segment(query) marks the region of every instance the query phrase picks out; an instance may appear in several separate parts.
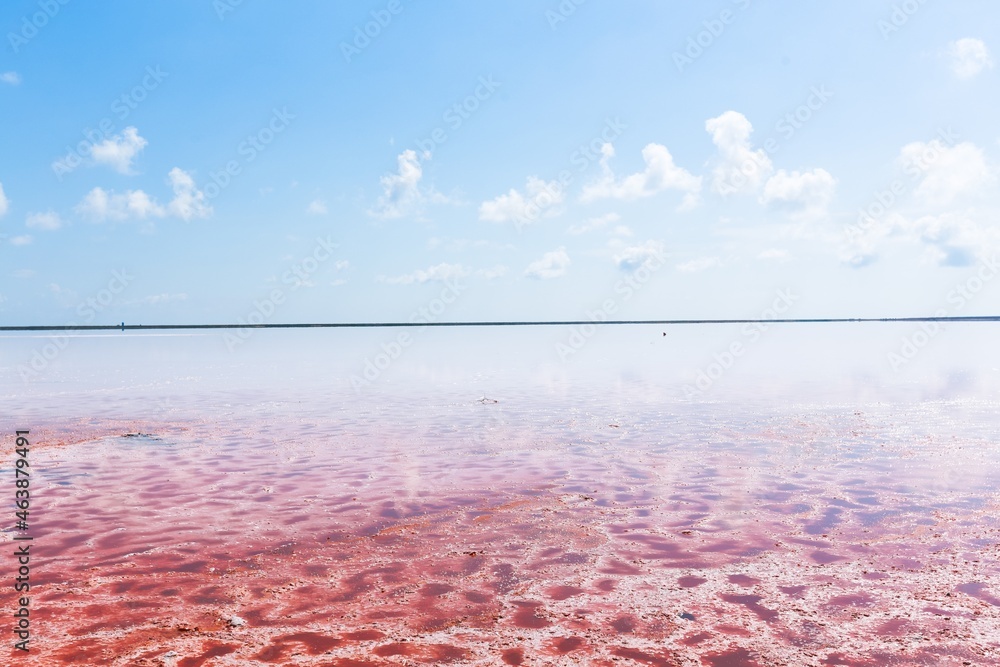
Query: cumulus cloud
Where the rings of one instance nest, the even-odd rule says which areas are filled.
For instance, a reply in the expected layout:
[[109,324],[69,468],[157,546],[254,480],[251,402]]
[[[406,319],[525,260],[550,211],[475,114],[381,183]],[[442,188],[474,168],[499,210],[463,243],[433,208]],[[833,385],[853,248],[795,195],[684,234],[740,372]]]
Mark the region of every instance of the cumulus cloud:
[[840,261],[854,268],[863,268],[876,262],[879,257],[877,249],[887,238],[899,234],[900,230],[908,226],[906,219],[901,213],[895,211],[878,218],[867,218],[859,222],[848,230],[846,242],[842,244],[840,251]]
[[438,203],[448,202],[447,198],[433,190],[424,191],[419,184],[423,176],[423,171],[420,159],[415,151],[407,149],[397,157],[397,172],[384,175],[380,179],[383,192],[373,208],[369,210],[369,215],[384,219],[400,218],[417,212],[422,204],[427,201]]
[[513,221],[522,223],[535,221],[543,215],[550,216],[559,213],[558,207],[564,200],[565,193],[559,181],[548,182],[533,176],[527,179],[524,193],[512,188],[509,192],[487,201],[482,202],[479,208],[479,219],[492,222],[504,222]]
[[734,111],[728,111],[717,117],[707,120],[705,126],[718,150],[718,156],[713,169],[712,189],[719,195],[756,192],[772,172],[773,166],[766,152],[762,149],[754,150],[751,146],[750,138],[753,128],[748,119],[741,113]]
[[212,207],[208,205],[204,192],[198,190],[192,177],[186,172],[176,167],[168,173],[168,178],[174,193],[174,197],[168,205],[168,212],[187,221],[194,217],[206,217],[212,213]]
[[10,238],[10,243],[15,246],[22,246],[31,244],[33,240],[33,237],[29,235],[21,235],[15,236]]
[[826,216],[827,208],[833,197],[837,180],[826,170],[819,168],[806,172],[778,170],[765,184],[760,200],[764,204],[789,208],[794,216],[800,217],[815,218]]
[[17,85],[21,83],[21,77],[17,72],[13,71],[8,71],[0,74],[0,82],[2,82],[11,85]]
[[91,156],[96,164],[103,164],[111,167],[122,174],[132,174],[132,161],[148,144],[147,140],[140,136],[136,127],[130,126],[125,129],[121,135],[115,135],[91,147]]
[[1000,250],[1000,231],[992,210],[972,207],[968,200],[975,196],[984,196],[993,192],[997,172],[981,149],[969,142],[958,143],[946,137],[944,141],[937,139],[927,142],[913,142],[903,147],[897,159],[898,166],[912,179],[912,206],[902,205],[882,215],[863,214],[850,229],[841,249],[841,260],[850,266],[861,267],[871,265],[879,259],[878,248],[888,243],[916,245],[923,248],[927,261],[944,266],[964,266]]
[[586,202],[607,198],[630,200],[647,197],[669,189],[678,190],[686,193],[681,208],[689,208],[697,204],[697,196],[702,184],[701,177],[697,177],[675,164],[672,156],[665,146],[654,143],[648,144],[642,151],[642,156],[645,163],[645,170],[618,179],[609,165],[610,159],[614,157],[615,153],[612,143],[605,143],[602,147],[602,155],[600,162],[603,173],[600,179],[585,187],[581,196],[581,201]]
[[325,202],[319,199],[311,201],[306,210],[307,214],[318,215],[322,215],[327,214],[328,210]]
[[442,263],[425,269],[419,269],[411,273],[393,277],[380,276],[378,281],[390,284],[422,284],[433,281],[443,282],[452,279],[457,279],[469,275],[469,269],[459,264]]
[[566,274],[570,263],[570,259],[564,247],[561,247],[555,250],[545,253],[542,258],[531,263],[525,270],[524,276],[537,279],[550,279],[560,277]]
[[880,258],[876,253],[859,249],[855,252],[849,252],[841,255],[841,261],[845,264],[853,268],[858,269],[864,268],[873,264]]
[[613,257],[615,263],[621,270],[634,270],[651,260],[655,260],[662,263],[665,258],[665,248],[662,242],[650,240],[642,244],[627,247]]
[[488,280],[492,280],[503,276],[508,272],[508,267],[501,265],[497,265],[488,269],[481,269],[477,270],[476,275]]
[[2,183],[0,183],[0,218],[7,213],[9,206],[9,201],[4,191]]
[[100,187],[94,187],[75,208],[77,212],[89,218],[99,221],[110,220],[121,221],[130,219],[163,218],[167,211],[142,190],[128,191],[120,194],[107,191]]
[[899,163],[907,173],[920,179],[913,193],[924,203],[932,205],[945,205],[962,196],[977,193],[994,180],[994,174],[982,150],[968,141],[949,146],[937,138],[929,142],[913,142],[903,147],[899,157]]
[[916,245],[924,249],[925,258],[932,263],[944,266],[958,267],[971,265],[978,259],[991,257],[1000,250],[1000,229],[996,226],[990,213],[973,209],[962,211],[949,211],[937,214],[922,214],[910,216],[897,212],[891,213],[864,229],[862,233],[852,234],[842,249],[841,260],[854,267],[868,266],[879,259],[877,250],[881,245],[891,242]]
[[942,266],[969,266],[979,257],[988,256],[996,252],[1000,244],[1000,231],[994,225],[984,224],[971,213],[950,212],[939,215],[924,215],[911,220],[901,219],[899,225],[900,231],[909,238],[925,245],[929,259]]
[[716,257],[705,257],[691,260],[687,262],[677,265],[676,269],[681,272],[697,272],[720,266],[721,266],[721,261]]
[[982,40],[974,38],[963,38],[950,43],[948,52],[951,62],[952,69],[955,75],[963,79],[970,79],[979,74],[983,69],[992,68],[994,64],[988,48]]
[[175,167],[168,173],[168,179],[173,191],[173,199],[165,206],[161,205],[152,197],[142,190],[130,190],[123,193],[110,192],[100,187],[93,188],[76,207],[76,211],[82,215],[96,221],[112,220],[117,221],[163,218],[171,215],[187,221],[195,217],[206,217],[212,213],[212,207],[208,205],[204,193],[197,188],[192,177],[187,172]]
[[52,211],[40,213],[32,213],[27,216],[25,225],[29,228],[50,231],[58,230],[62,225],[62,221],[58,214]]

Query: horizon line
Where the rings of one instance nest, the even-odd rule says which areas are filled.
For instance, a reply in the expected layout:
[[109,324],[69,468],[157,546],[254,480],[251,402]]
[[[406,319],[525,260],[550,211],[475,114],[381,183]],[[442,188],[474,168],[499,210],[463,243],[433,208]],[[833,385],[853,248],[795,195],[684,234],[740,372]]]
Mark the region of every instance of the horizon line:
[[95,325],[34,325],[0,326],[0,331],[131,331],[221,329],[282,329],[305,328],[402,328],[437,327],[570,326],[593,325],[666,325],[721,324],[867,323],[917,322],[1000,322],[1000,315],[981,316],[958,316],[855,318],[696,319],[632,320],[564,320],[542,321],[477,321],[415,322],[355,322],[307,323],[169,324],[146,325],[140,324]]

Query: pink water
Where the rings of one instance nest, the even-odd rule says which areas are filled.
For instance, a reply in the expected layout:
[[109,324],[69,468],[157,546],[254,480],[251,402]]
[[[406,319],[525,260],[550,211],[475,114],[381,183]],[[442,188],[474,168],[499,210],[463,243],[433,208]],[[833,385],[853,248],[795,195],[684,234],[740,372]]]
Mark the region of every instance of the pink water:
[[997,403],[987,394],[875,400],[811,395],[720,394],[718,400],[680,401],[672,385],[554,381],[512,382],[492,377],[378,388],[364,394],[321,384],[266,386],[243,382],[227,388],[152,383],[82,393],[74,383],[6,397],[17,428],[32,428],[34,550],[44,554],[33,570],[32,665],[564,665],[1000,665],[1000,516]]

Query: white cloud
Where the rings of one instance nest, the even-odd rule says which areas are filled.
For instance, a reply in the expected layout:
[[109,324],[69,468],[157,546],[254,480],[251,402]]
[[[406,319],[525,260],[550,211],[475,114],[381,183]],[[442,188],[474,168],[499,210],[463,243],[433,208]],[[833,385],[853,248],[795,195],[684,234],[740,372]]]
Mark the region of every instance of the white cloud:
[[569,234],[578,235],[600,228],[610,223],[616,222],[620,220],[620,216],[615,213],[609,213],[604,215],[587,219],[582,225],[576,226],[571,226],[567,231]]
[[721,266],[721,261],[716,257],[705,257],[696,259],[677,265],[676,270],[683,272],[697,272],[720,266]]
[[33,237],[29,235],[20,235],[9,238],[11,245],[18,246],[22,246],[31,244],[33,240]]
[[654,259],[663,262],[665,258],[665,248],[662,242],[650,240],[642,244],[624,248],[621,252],[616,254],[613,259],[617,266],[623,270],[634,270],[638,268],[647,261]]
[[581,201],[588,202],[604,198],[631,200],[650,196],[669,189],[678,190],[686,193],[681,208],[692,208],[697,202],[697,194],[701,188],[702,180],[676,165],[668,149],[663,145],[651,143],[644,147],[642,155],[646,166],[644,170],[619,179],[614,174],[608,163],[615,153],[612,143],[605,143],[602,147],[602,157],[600,161],[603,173],[599,180],[585,187],[581,196]]
[[169,172],[168,177],[174,193],[174,198],[168,205],[169,212],[187,221],[194,217],[206,217],[212,213],[212,207],[206,203],[205,194],[197,188],[192,177],[186,172],[176,167]]
[[718,150],[719,155],[713,170],[712,189],[720,195],[756,192],[773,170],[772,164],[764,149],[752,150],[750,140],[753,127],[744,115],[735,111],[728,111],[717,117],[707,120],[705,126]]
[[489,269],[481,269],[477,270],[476,275],[484,278],[488,280],[492,280],[507,275],[508,267],[501,265],[497,265]]
[[897,211],[893,211],[879,218],[872,218],[849,229],[846,240],[842,245],[839,252],[841,261],[855,268],[862,268],[872,264],[878,260],[877,248],[884,240],[898,233],[902,229],[908,226],[906,219]]
[[564,201],[565,194],[560,183],[556,181],[546,182],[533,176],[527,179],[525,194],[513,188],[507,193],[490,200],[482,202],[479,208],[479,219],[492,222],[529,222],[537,220],[541,215],[551,216],[559,212],[558,206]]
[[77,212],[96,221],[112,220],[119,221],[134,219],[164,218],[171,215],[187,221],[195,217],[206,217],[212,213],[212,207],[208,204],[204,193],[197,188],[191,175],[175,166],[168,174],[168,181],[172,187],[174,198],[164,207],[143,190],[130,190],[120,194],[107,191],[100,187],[93,188],[76,207]]
[[127,191],[123,194],[111,193],[100,187],[94,187],[76,207],[76,211],[85,216],[98,221],[111,220],[118,221],[132,219],[161,218],[166,215],[166,210],[141,190]]
[[841,260],[855,267],[863,267],[874,263],[879,257],[877,250],[879,246],[890,242],[915,244],[924,248],[926,258],[932,263],[944,266],[969,266],[977,259],[987,258],[1000,251],[1000,227],[997,227],[990,212],[971,209],[965,211],[950,211],[939,214],[922,214],[912,218],[897,212],[890,213],[864,229],[862,233],[851,234],[841,252]]
[[21,83],[21,77],[17,72],[13,71],[8,71],[0,74],[0,81],[7,84],[12,85],[17,85]]
[[349,260],[337,260],[334,265],[336,270],[339,271],[345,270],[349,268],[350,264]]
[[564,247],[561,247],[555,250],[545,253],[542,258],[531,263],[524,272],[524,276],[538,279],[550,279],[560,277],[565,275],[570,264],[570,259]]
[[947,205],[960,196],[977,193],[994,180],[994,174],[984,155],[983,151],[970,142],[964,142],[951,147],[937,139],[927,142],[913,142],[903,147],[898,161],[908,174],[921,177],[913,193],[924,203],[934,205]]
[[782,249],[770,248],[761,252],[757,255],[757,259],[768,261],[777,261],[781,262],[788,261],[790,258],[788,251]]
[[933,262],[945,266],[969,266],[979,257],[990,256],[1000,248],[1000,229],[989,223],[985,224],[969,213],[950,212],[940,215],[925,215],[912,220],[900,219],[898,226],[901,232],[910,239],[925,244],[928,255]]
[[837,180],[826,170],[819,168],[808,172],[778,170],[766,183],[760,198],[761,203],[789,207],[795,216],[811,218],[825,217],[827,208],[833,197]]
[[956,76],[963,79],[973,78],[986,68],[992,68],[994,64],[988,48],[982,40],[973,38],[963,38],[950,43],[948,53],[951,60],[952,69]]
[[870,265],[879,260],[879,247],[890,244],[908,244],[923,247],[925,258],[931,262],[946,266],[965,266],[1000,249],[1000,228],[996,225],[995,210],[956,206],[968,196],[991,194],[996,172],[981,150],[971,143],[962,143],[952,146],[937,139],[926,143],[916,142],[904,146],[898,159],[899,166],[914,180],[912,205],[897,204],[896,209],[880,215],[862,213],[856,224],[849,227],[846,239],[841,243],[840,259],[851,266],[861,267]]
[[[415,151],[407,149],[397,157],[398,173],[384,175],[380,179],[383,191],[376,204],[368,213],[373,216],[385,219],[399,218],[417,212],[421,204],[429,200],[436,203],[448,202],[447,198],[433,190],[425,192],[419,185],[423,175],[420,159]],[[430,157],[426,152],[424,157]]]
[[148,142],[138,134],[137,127],[130,126],[125,129],[121,135],[115,135],[98,144],[94,144],[91,149],[91,155],[95,163],[108,165],[120,173],[125,174],[132,174],[132,162],[136,155],[142,151]]
[[56,283],[50,283],[49,288],[57,302],[64,307],[70,307],[79,302],[79,297],[77,292],[71,289],[63,287]]
[[7,213],[9,206],[9,201],[4,191],[2,183],[0,183],[0,218]]
[[867,251],[861,248],[856,248],[841,254],[841,261],[851,267],[858,269],[873,265],[880,257],[872,251]]
[[378,281],[391,284],[423,284],[432,281],[445,281],[451,279],[456,279],[469,275],[469,270],[461,265],[455,264],[442,263],[425,269],[419,269],[411,273],[395,277],[389,277],[379,276]]
[[62,221],[57,213],[50,211],[42,213],[34,213],[28,214],[25,225],[29,228],[50,231],[59,229],[62,225]]
[[328,210],[325,202],[319,199],[311,201],[306,210],[308,214],[318,215],[322,215],[327,214]]

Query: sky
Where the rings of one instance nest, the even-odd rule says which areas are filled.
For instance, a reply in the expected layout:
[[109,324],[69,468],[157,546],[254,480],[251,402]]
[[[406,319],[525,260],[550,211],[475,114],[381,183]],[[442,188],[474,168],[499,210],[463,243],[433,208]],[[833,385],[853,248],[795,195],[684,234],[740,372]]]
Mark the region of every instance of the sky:
[[542,0],[497,2],[186,0],[154,3],[10,0],[0,10],[0,324],[13,325],[688,318],[758,317],[775,307],[793,317],[865,317],[998,314],[998,217],[1000,7],[986,0],[810,3]]

